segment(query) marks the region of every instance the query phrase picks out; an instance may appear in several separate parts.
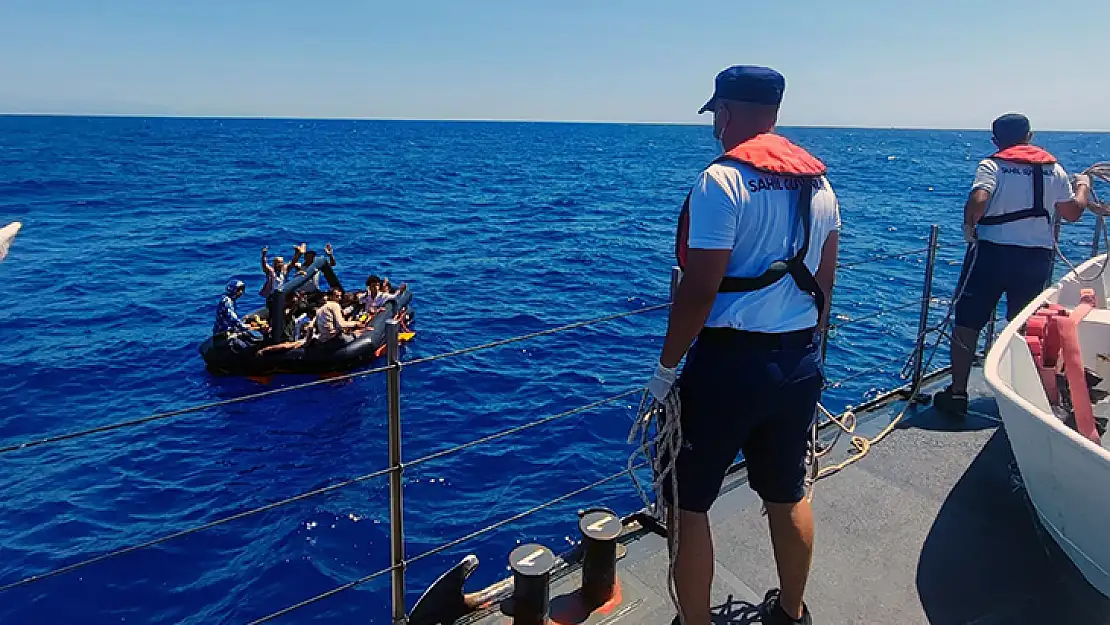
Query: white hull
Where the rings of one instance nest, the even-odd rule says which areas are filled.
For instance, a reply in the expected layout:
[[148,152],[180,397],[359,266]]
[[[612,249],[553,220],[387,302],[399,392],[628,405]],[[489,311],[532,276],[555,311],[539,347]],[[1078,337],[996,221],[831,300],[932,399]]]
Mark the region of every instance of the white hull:
[[1053,413],[1030,351],[1020,332],[1021,325],[1044,303],[1057,303],[1071,309],[1079,303],[1080,289],[1093,288],[1100,306],[1085,317],[1078,327],[1084,365],[1104,378],[1099,389],[1110,389],[1110,311],[1106,307],[1110,269],[1098,280],[1083,282],[1075,276],[1095,277],[1107,259],[1107,255],[1093,258],[1044,292],[1007,327],[988,353],[984,369],[986,379],[993,392],[1027,491],[1044,527],[1090,583],[1104,595],[1110,597],[1110,451],[1105,447],[1110,441],[1110,432],[1104,438],[1102,448],[1063,424]]
[[22,225],[20,222],[13,222],[0,229],[0,262],[6,257],[11,244]]

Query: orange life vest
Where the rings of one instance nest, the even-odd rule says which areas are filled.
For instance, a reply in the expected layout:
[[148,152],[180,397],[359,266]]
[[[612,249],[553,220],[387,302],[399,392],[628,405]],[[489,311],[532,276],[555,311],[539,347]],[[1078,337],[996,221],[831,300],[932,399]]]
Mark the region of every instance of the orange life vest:
[[994,159],[1003,160],[1024,164],[1036,165],[1037,164],[1045,165],[1050,164],[1055,164],[1057,161],[1054,156],[1045,150],[1036,146],[1025,144],[1021,144],[999,151],[990,157]]
[[987,226],[1004,224],[1031,218],[1045,218],[1051,225],[1051,214],[1045,209],[1044,194],[1044,167],[1054,165],[1057,161],[1053,155],[1039,147],[1026,144],[1019,144],[997,152],[990,157],[995,160],[1027,165],[1032,165],[1033,207],[1009,211],[984,217],[979,220],[978,224]]
[[[759,290],[775,283],[787,275],[792,276],[799,287],[813,296],[820,316],[824,309],[825,296],[804,261],[808,252],[811,227],[810,213],[814,179],[827,173],[827,167],[818,159],[780,135],[763,133],[743,142],[710,163],[739,162],[766,173],[797,179],[799,192],[797,207],[798,218],[803,222],[804,239],[800,251],[788,260],[775,261],[762,275],[754,277],[739,277],[725,276],[717,292],[743,292]],[[681,209],[676,231],[675,252],[678,266],[684,270],[688,249],[690,193],[688,194]]]

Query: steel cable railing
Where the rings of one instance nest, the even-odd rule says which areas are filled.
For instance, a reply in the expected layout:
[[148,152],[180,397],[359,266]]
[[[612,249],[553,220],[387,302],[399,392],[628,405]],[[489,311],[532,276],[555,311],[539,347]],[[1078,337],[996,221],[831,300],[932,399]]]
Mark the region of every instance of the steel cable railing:
[[905,257],[908,256],[928,252],[930,248],[927,246],[923,248],[917,248],[896,253],[884,254],[847,262],[842,262],[837,264],[838,269],[848,269],[868,264]]
[[250,625],[260,625],[327,598],[345,590],[367,583],[391,571],[402,570],[421,560],[433,556],[518,521],[526,517],[564,502],[588,491],[620,478],[630,473],[647,467],[647,463],[641,463],[629,469],[625,469],[514,515],[431,549],[409,559],[348,583],[342,585],[250,622]]
[[261,392],[230,399],[203,404],[186,408],[157,413],[148,416],[96,427],[8,445],[0,447],[0,454],[26,449],[50,443],[54,443],[139,425],[211,409],[255,400],[312,387],[373,375],[387,371],[391,367],[385,366],[333,377]]
[[518,336],[402,362],[395,365],[388,365],[280,388],[180,409],[157,413],[143,417],[72,432],[0,446],[0,454],[13,452],[51,443],[55,443],[140,425],[215,408],[251,401],[313,387],[330,384],[387,372],[397,366],[415,365],[498,347],[505,345],[640,314],[657,311],[670,306],[669,302],[586,320]]
[[[386,468],[352,478],[241,512],[109,552],[36,575],[27,577],[0,587],[1,592],[74,571],[88,566],[219,526],[228,523],[336,491],[389,473],[395,469]],[[486,443],[561,419],[580,414],[642,392],[641,388],[632,389],[571,409],[518,426],[426,455],[406,463],[404,467],[417,466],[464,450],[477,445]]]
[[893,307],[881,309],[881,310],[858,317],[847,319],[837,324],[829,323],[829,329],[830,331],[856,324],[862,322],[878,318],[891,313],[921,305],[919,301],[911,301]]
[[872,374],[880,372],[887,369],[891,365],[896,365],[900,363],[896,359],[887,359],[879,365],[858,371],[838,380],[828,384],[827,387],[831,389],[840,388],[844,383]]
[[577,322],[557,327],[478,345],[411,360],[405,361],[402,365],[409,366],[416,365],[493,348],[517,342],[536,338],[613,320],[663,309],[669,307],[671,303],[667,302],[642,308],[636,310],[613,314],[582,322]]

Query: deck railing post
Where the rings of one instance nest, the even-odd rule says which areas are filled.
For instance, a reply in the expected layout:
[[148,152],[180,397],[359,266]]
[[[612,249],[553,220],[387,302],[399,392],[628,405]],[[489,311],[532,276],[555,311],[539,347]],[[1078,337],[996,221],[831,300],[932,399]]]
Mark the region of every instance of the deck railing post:
[[[1053,224],[1053,238],[1056,246],[1059,247],[1059,238],[1062,222],[1061,214],[1057,211],[1054,215]],[[1043,287],[1048,288],[1054,281],[1056,259],[1057,255],[1054,250],[1051,262],[1049,275],[1048,276],[1047,281]]]
[[405,599],[405,544],[403,526],[402,461],[401,444],[400,386],[399,324],[398,320],[389,320],[386,324],[386,334],[387,358],[390,368],[387,373],[388,418],[388,451],[390,494],[389,506],[390,510],[391,561],[393,567],[391,578],[392,600],[392,620],[395,625],[406,623],[407,617]]
[[1105,222],[1103,216],[1097,216],[1096,219],[1095,227],[1092,244],[1091,255],[1090,257],[1093,258],[1098,255],[1100,247],[1100,235],[1102,234],[1105,227]]
[[924,356],[930,308],[932,298],[931,294],[934,270],[938,245],[939,231],[939,226],[935,224],[931,226],[919,318],[918,331],[916,341],[911,389],[917,391],[923,376]]
[[991,348],[996,334],[997,312],[997,307],[992,311],[986,327],[986,331],[984,339],[984,356]]

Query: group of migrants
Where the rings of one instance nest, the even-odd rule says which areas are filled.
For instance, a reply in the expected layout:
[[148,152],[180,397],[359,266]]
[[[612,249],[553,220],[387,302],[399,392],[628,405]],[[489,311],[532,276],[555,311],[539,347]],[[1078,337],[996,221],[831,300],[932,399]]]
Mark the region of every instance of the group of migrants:
[[[711,112],[723,154],[701,171],[680,213],[674,250],[683,275],[674,296],[662,351],[647,387],[654,400],[666,408],[660,427],[677,411],[682,440],[674,460],[662,449],[659,467],[672,467],[678,496],[665,472],[661,490],[669,524],[677,522],[678,532],[670,547],[680,616],[683,625],[709,625],[714,556],[707,512],[717,498],[727,471],[741,450],[746,461],[749,484],[765,503],[779,579],[759,607],[764,624],[813,623],[803,598],[813,555],[814,521],[805,490],[810,436],[824,379],[821,343],[828,327],[830,294],[835,280],[840,220],[838,201],[819,159],[773,131],[785,88],[784,76],[769,68],[734,65],[716,76],[714,94],[698,113]],[[998,150],[980,163],[964,210],[963,231],[971,250],[955,309],[952,355],[952,384],[935,398],[938,408],[953,415],[967,414],[967,381],[974,345],[1004,293],[1011,320],[1047,285],[1053,252],[1052,211],[1074,222],[1088,206],[1091,179],[1083,174],[1072,179],[1051,154],[1033,145],[1029,119],[1016,113],[995,119],[991,131]]]
[[[336,349],[345,345],[366,330],[369,323],[388,301],[405,291],[406,284],[394,289],[387,278],[371,275],[366,279],[364,291],[346,292],[331,284],[326,291],[320,289],[320,272],[314,272],[292,291],[284,293],[284,322],[281,326],[281,336],[274,335],[276,327],[251,314],[241,318],[236,309],[236,302],[245,292],[245,283],[236,279],[230,280],[217,306],[213,335],[237,342],[245,346],[260,344],[265,345],[256,352],[258,356],[304,347],[323,349]],[[287,282],[299,277],[306,278],[318,255],[303,243],[294,247],[293,259],[288,263],[279,255],[268,261],[268,247],[262,247],[260,265],[265,280],[258,294],[267,299],[284,290]],[[325,250],[328,265],[335,268],[336,262],[332,246],[327,243]]]

